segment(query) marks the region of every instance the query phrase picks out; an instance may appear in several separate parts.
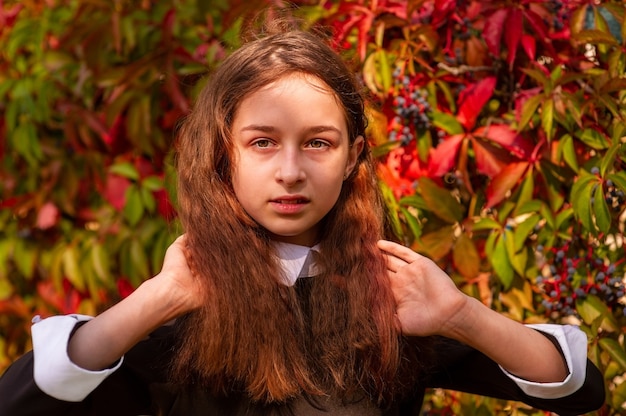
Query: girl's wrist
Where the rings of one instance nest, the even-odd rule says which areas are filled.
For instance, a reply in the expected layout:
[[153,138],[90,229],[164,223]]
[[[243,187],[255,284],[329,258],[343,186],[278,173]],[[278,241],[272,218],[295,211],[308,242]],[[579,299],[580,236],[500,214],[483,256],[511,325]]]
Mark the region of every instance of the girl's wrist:
[[467,343],[475,334],[475,326],[479,319],[485,319],[478,316],[480,313],[480,309],[483,305],[477,300],[464,294],[465,300],[462,307],[458,309],[451,319],[447,320],[442,327],[441,335]]
[[142,305],[142,313],[147,320],[153,323],[153,330],[188,311],[184,308],[184,302],[180,301],[179,289],[175,287],[168,287],[176,285],[167,285],[168,279],[159,274],[151,279],[147,280],[141,284],[132,295],[135,299],[132,300]]

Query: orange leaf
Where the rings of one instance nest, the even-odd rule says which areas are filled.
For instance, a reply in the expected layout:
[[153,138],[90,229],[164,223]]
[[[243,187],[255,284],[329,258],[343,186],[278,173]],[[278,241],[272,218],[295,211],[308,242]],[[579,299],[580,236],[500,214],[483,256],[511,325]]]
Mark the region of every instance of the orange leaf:
[[490,208],[501,202],[519,181],[528,168],[529,164],[528,162],[518,162],[507,165],[489,184],[487,190],[487,198],[486,207]]

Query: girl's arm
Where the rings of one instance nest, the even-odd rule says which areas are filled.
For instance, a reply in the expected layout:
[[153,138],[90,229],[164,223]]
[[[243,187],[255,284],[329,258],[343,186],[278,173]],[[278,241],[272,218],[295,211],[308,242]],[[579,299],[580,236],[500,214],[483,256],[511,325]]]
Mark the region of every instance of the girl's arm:
[[477,300],[462,293],[445,273],[432,261],[399,244],[387,241],[379,241],[379,248],[387,254],[391,286],[397,302],[397,314],[404,334],[418,336],[439,335],[457,340],[480,351],[516,377],[533,382],[547,383],[564,381],[568,375],[568,369],[558,348],[546,337],[537,331],[512,320],[490,309]]
[[142,284],[129,296],[117,304],[83,325],[76,331],[69,342],[68,353],[70,360],[79,367],[89,370],[99,370],[109,367],[131,348],[155,329],[177,317],[200,306],[202,297],[185,258],[184,237],[180,236],[167,250],[162,270],[158,275]]

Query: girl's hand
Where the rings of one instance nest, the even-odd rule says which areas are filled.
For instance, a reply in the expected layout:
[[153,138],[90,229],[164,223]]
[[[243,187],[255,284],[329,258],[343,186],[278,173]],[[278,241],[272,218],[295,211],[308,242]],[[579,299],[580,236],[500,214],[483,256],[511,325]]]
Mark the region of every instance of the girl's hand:
[[432,261],[399,244],[381,240],[377,246],[386,253],[391,287],[397,303],[397,314],[403,333],[410,335],[425,336],[437,334],[458,340],[482,352],[513,374],[530,381],[541,382],[562,382],[569,373],[560,352],[547,338],[536,331],[501,315],[458,290],[449,277]]
[[465,310],[470,307],[469,298],[458,289],[450,278],[434,262],[406,247],[389,241],[379,240],[378,247],[386,254],[388,271],[392,289],[397,305],[397,315],[401,326],[402,332],[408,335],[425,336],[437,334],[446,336],[454,333],[455,329],[463,320]]
[[193,271],[193,259],[189,258],[189,253],[186,247],[185,234],[175,240],[169,247],[166,252],[163,265],[160,273],[151,280],[158,284],[167,294],[167,300],[172,304],[176,304],[180,314],[188,312],[201,306],[203,300],[203,296],[200,284],[196,278]]
[[194,276],[186,258],[185,237],[181,235],[167,250],[161,272],[151,279],[146,280],[130,295],[79,328],[71,339],[68,346],[68,355],[76,365],[89,370],[99,370],[108,367],[137,343],[157,328],[185,313],[199,307],[203,298],[200,284]]

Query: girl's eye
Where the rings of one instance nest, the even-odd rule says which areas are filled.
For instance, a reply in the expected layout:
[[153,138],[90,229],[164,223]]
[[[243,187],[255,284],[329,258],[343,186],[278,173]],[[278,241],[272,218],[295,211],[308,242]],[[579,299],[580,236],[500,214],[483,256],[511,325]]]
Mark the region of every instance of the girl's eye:
[[309,143],[309,147],[317,149],[321,149],[322,148],[327,147],[330,145],[325,141],[317,139],[310,141]]
[[271,144],[270,140],[266,139],[258,139],[260,140],[256,140],[253,144],[253,146],[260,148],[267,148],[271,146]]

